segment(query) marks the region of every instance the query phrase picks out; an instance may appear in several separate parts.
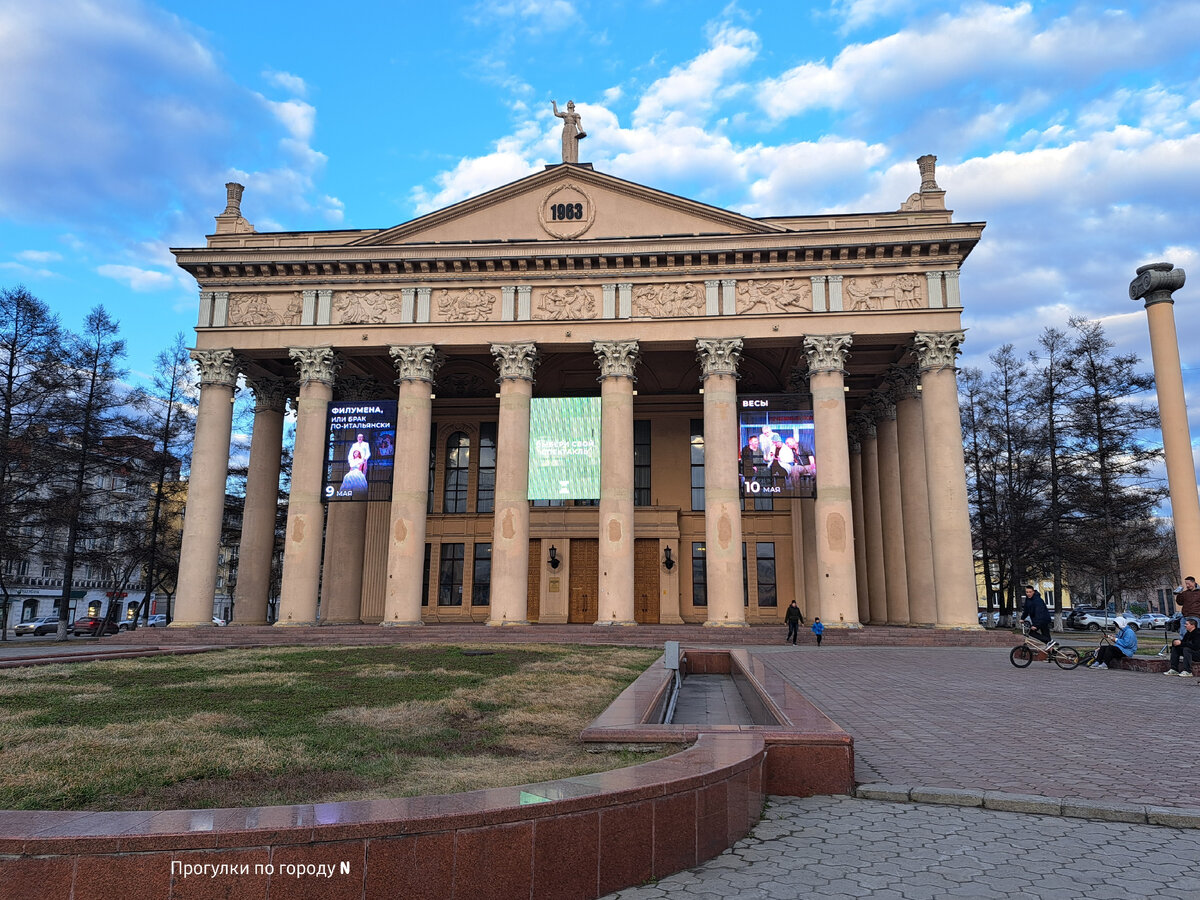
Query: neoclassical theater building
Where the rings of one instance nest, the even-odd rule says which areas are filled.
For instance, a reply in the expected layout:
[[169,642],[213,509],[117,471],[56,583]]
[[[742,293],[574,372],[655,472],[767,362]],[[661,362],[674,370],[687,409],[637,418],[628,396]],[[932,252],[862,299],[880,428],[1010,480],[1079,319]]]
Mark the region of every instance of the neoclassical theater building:
[[[256,400],[234,610],[235,624],[266,624],[284,418],[289,402],[297,420],[277,625],[361,623],[406,626],[440,622],[741,625],[781,621],[791,600],[832,628],[879,624],[974,628],[976,603],[955,367],[962,332],[958,269],[981,237],[983,222],[954,223],[929,155],[914,168],[914,193],[893,211],[752,218],[617,178],[571,160],[406,223],[384,229],[259,233],[240,214],[242,187],[233,183],[207,246],[173,251],[201,288],[195,352],[201,387],[174,625],[205,625],[211,620],[230,447],[233,396],[241,382]],[[598,496],[581,500],[529,499],[530,411],[537,398],[599,398],[601,462]],[[746,397],[788,395],[811,413],[813,490],[809,497],[742,497],[739,418]],[[397,402],[391,500],[326,504],[322,491],[331,401]]]

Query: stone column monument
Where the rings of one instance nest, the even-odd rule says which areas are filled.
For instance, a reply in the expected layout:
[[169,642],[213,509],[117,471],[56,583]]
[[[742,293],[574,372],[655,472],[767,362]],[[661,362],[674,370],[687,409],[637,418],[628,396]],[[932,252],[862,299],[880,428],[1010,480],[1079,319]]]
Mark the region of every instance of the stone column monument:
[[1200,507],[1183,384],[1177,334],[1173,312],[1173,292],[1183,287],[1186,278],[1184,270],[1175,268],[1172,263],[1160,262],[1139,267],[1129,289],[1130,299],[1144,301],[1148,322],[1168,481],[1179,562],[1184,576],[1197,575],[1200,568]]

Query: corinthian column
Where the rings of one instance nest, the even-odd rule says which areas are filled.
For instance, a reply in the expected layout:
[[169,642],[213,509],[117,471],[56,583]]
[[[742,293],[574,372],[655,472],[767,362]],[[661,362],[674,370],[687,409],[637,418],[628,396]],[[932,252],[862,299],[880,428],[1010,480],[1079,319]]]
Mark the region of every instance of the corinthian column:
[[741,499],[736,455],[738,450],[736,372],[743,345],[741,338],[697,340],[697,351],[702,368],[704,431],[706,555],[708,587],[707,626],[746,626],[745,616],[742,559]]
[[897,367],[890,375],[896,398],[899,465],[910,620],[912,624],[930,625],[936,622],[936,590],[933,571],[933,559],[923,426],[923,415],[917,373],[912,367]]
[[529,533],[528,470],[530,406],[534,373],[538,360],[536,344],[530,343],[492,344],[491,350],[499,372],[500,394],[497,430],[497,455],[490,614],[487,624],[494,626],[527,624]]
[[324,506],[321,496],[322,477],[326,455],[326,420],[335,375],[343,362],[330,347],[289,348],[289,355],[297,365],[300,387],[284,555],[279,617],[276,626],[316,625],[324,524]]
[[924,436],[938,626],[978,630],[975,575],[967,497],[963,445],[954,363],[965,332],[916,332],[914,344],[920,372]]
[[428,460],[432,409],[432,383],[443,358],[432,345],[391,346],[389,351],[398,374],[398,403],[394,478],[390,516],[384,615],[381,624],[387,626],[421,626],[423,571],[429,485],[428,466],[404,464],[400,461]]
[[281,465],[284,410],[293,383],[281,379],[263,376],[246,380],[255,397],[254,419],[247,478],[242,529],[238,560],[238,578],[235,590],[235,625],[266,625]]
[[860,624],[870,621],[869,595],[867,573],[866,534],[863,501],[863,474],[861,436],[861,426],[853,422],[849,437],[851,492],[855,554],[856,592]]
[[1148,321],[1151,349],[1178,557],[1184,576],[1200,575],[1200,503],[1197,496],[1197,486],[1173,308],[1173,292],[1185,286],[1185,271],[1164,262],[1140,267],[1129,289],[1131,300],[1143,299]]
[[859,628],[855,567],[848,436],[844,384],[844,368],[852,341],[850,334],[805,336],[804,346],[809,366],[809,382],[813,401],[817,496],[815,504],[817,564],[821,615],[826,627]]
[[175,616],[172,625],[181,626],[194,625],[211,626],[216,582],[220,536],[223,517],[232,423],[232,406],[238,371],[236,355],[231,349],[193,350],[190,355],[197,365],[200,375],[200,391],[180,559]]
[[601,492],[599,507],[599,539],[598,552],[599,572],[597,625],[635,625],[634,584],[634,542],[633,399],[634,371],[638,362],[639,350],[637,341],[600,341],[593,344],[601,374],[602,443]]
[[872,416],[864,411],[859,418],[862,450],[862,481],[866,568],[864,575],[868,590],[869,625],[884,625],[887,621],[887,583],[884,561],[884,549],[880,503],[878,442],[876,425]]
[[877,436],[880,502],[887,598],[887,624],[892,625],[907,625],[910,621],[901,494],[900,472],[896,420],[896,407],[887,396],[878,396],[875,403]]

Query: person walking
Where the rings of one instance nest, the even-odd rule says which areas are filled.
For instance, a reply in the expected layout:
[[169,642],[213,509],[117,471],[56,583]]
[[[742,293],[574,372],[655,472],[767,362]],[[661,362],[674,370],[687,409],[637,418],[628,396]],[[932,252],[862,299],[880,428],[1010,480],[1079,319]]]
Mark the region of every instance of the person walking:
[[794,646],[797,642],[799,625],[803,623],[803,617],[795,600],[793,600],[787,609],[785,615],[785,620],[788,630],[785,642],[786,644],[789,640]]
[[1185,677],[1193,677],[1192,667],[1194,659],[1200,656],[1200,621],[1195,617],[1185,617],[1184,622],[1185,633],[1182,637],[1173,640],[1170,650],[1170,669],[1164,674]]
[[820,618],[816,617],[812,626],[811,629],[816,638],[817,646],[820,647],[824,630],[824,626],[821,622]]
[[1130,627],[1127,618],[1119,615],[1114,620],[1117,630],[1113,645],[1098,647],[1095,660],[1088,668],[1108,669],[1110,663],[1120,659],[1131,657],[1137,649],[1137,638],[1135,630]]

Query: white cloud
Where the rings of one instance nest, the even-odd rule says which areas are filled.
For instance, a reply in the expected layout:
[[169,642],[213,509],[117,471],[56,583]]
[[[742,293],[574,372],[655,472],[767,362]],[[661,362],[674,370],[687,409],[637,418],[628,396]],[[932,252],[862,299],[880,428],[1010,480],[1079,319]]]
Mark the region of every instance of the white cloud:
[[59,261],[63,258],[60,253],[53,251],[46,251],[27,250],[16,253],[17,258],[26,262],[43,263]]
[[277,119],[287,130],[295,141],[305,143],[310,141],[315,129],[316,111],[314,107],[307,103],[296,99],[278,102],[263,98],[263,102]]
[[307,96],[308,87],[304,79],[300,77],[287,72],[269,70],[263,73],[263,77],[270,83],[280,88],[294,97],[303,97]]
[[833,7],[836,14],[840,15],[843,21],[842,31],[850,31],[871,24],[877,20],[912,7],[908,0],[834,0]]
[[752,62],[757,54],[759,42],[756,34],[750,30],[728,24],[722,24],[712,29],[709,48],[684,65],[674,67],[668,75],[654,82],[643,95],[633,115],[634,127],[676,126],[702,120],[714,107],[717,101],[737,90],[738,85],[730,82],[731,77]]
[[98,267],[96,271],[101,276],[122,282],[134,291],[141,292],[157,291],[175,287],[178,283],[176,276],[172,274],[125,265],[106,264]]
[[496,19],[517,21],[525,28],[532,31],[558,31],[580,21],[580,17],[575,5],[567,0],[509,0],[509,2],[482,2],[474,9],[473,18],[477,24],[485,24]]

